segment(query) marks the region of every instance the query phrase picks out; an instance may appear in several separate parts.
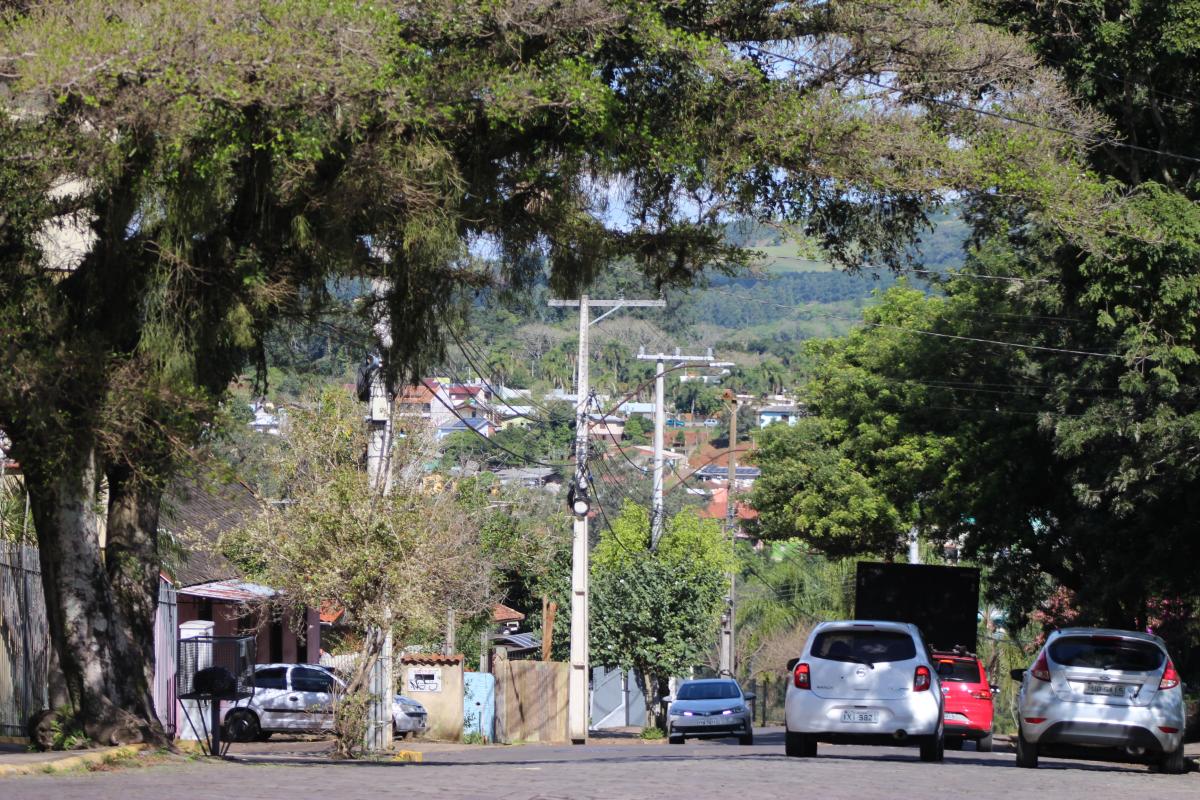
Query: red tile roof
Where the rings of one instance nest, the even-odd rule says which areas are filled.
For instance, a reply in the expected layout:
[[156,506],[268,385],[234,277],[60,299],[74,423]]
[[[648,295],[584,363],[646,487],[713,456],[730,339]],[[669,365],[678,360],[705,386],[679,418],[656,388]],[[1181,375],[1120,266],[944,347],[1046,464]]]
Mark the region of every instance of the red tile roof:
[[492,616],[493,621],[498,623],[514,621],[519,622],[525,619],[526,615],[516,610],[501,604],[496,604],[493,609]]
[[[702,518],[719,519],[723,520],[727,518],[728,502],[728,488],[724,486],[713,489],[712,498],[706,507],[699,514]],[[757,519],[759,512],[740,501],[736,501],[736,517],[743,521]]]

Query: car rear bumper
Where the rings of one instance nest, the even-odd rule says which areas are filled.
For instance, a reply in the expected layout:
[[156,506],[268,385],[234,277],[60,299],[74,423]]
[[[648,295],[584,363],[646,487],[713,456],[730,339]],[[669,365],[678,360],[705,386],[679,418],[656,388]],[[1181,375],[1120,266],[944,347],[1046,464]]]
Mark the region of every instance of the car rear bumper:
[[[838,741],[889,742],[902,741],[909,737],[935,734],[942,720],[942,711],[936,695],[931,692],[915,693],[901,700],[853,700],[820,698],[807,690],[790,690],[786,700],[785,715],[788,731],[815,735],[819,738]],[[881,719],[876,723],[842,722],[842,712],[848,710],[879,710]]]
[[[1156,752],[1173,752],[1181,745],[1185,723],[1182,699],[1160,693],[1150,705],[1140,706],[1063,701],[1039,686],[1040,690],[1022,697],[1019,713],[1022,734],[1030,743],[1042,745],[1075,745],[1087,747],[1145,749]],[[1043,720],[1031,723],[1030,718]]]

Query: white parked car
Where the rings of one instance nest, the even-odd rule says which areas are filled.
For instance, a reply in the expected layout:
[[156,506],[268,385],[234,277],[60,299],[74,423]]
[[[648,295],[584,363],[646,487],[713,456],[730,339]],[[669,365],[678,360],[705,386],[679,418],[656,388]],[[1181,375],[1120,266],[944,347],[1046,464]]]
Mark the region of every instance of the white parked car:
[[[328,669],[314,664],[264,664],[255,667],[255,688],[253,696],[230,704],[222,712],[225,736],[231,741],[244,742],[265,740],[275,733],[327,733],[333,730],[333,706],[335,694],[345,689],[345,683]],[[426,729],[427,713],[422,704],[396,694],[393,702],[392,713],[394,730],[397,735],[420,734]]]
[[820,623],[811,633],[800,657],[789,663],[792,674],[785,701],[785,751],[789,757],[815,757],[819,742],[878,744],[919,744],[921,761],[942,761],[944,753],[943,699],[939,679],[919,630],[912,624],[880,621],[840,621]]
[[1105,750],[1123,750],[1125,755],[1156,762],[1165,773],[1178,774],[1186,771],[1183,740],[1186,717],[1182,683],[1162,639],[1146,633],[1108,629],[1072,628],[1053,631],[1030,669],[1012,671],[1012,678],[1023,681],[1018,699],[1019,734],[1017,744],[1017,766],[1036,768],[1041,751],[1061,753],[1064,746],[1088,748],[1088,752],[1103,755]]

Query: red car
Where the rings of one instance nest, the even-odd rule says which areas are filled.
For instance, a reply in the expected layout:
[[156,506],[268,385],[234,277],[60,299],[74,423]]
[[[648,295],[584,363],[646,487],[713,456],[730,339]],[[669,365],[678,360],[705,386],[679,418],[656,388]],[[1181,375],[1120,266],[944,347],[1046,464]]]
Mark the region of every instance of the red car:
[[963,741],[969,739],[974,740],[978,751],[987,752],[992,751],[993,715],[993,689],[989,683],[983,663],[974,655],[955,653],[934,653],[932,657],[937,667],[944,699],[945,745],[947,749],[961,749]]

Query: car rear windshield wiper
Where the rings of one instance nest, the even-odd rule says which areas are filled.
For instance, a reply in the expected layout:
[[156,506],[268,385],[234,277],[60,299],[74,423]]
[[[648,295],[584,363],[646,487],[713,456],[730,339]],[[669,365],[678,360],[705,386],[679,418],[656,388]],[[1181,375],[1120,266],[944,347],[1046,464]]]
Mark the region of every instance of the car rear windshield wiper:
[[839,659],[840,660],[869,666],[872,669],[874,669],[874,663],[868,660],[858,658],[854,656],[844,656]]

